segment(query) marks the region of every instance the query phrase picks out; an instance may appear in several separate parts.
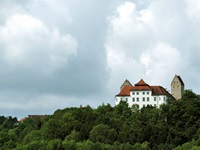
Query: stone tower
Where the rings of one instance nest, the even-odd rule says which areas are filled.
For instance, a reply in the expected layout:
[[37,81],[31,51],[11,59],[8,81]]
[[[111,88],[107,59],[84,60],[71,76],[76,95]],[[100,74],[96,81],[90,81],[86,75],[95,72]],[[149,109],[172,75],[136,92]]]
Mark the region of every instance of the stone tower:
[[174,98],[178,100],[179,98],[180,100],[184,91],[184,83],[180,76],[179,75],[175,75],[175,76],[172,81],[171,84],[171,93],[174,97]]
[[125,87],[128,86],[132,86],[132,84],[126,79],[122,85],[121,84],[120,91]]

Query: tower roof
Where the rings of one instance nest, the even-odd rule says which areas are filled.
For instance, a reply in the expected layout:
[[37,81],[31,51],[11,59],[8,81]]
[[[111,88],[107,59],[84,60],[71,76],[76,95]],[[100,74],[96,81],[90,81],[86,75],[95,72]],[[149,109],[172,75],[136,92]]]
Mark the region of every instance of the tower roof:
[[180,76],[179,75],[177,76],[180,81],[183,86],[184,84],[184,83]]
[[184,86],[184,82],[183,81],[179,75],[175,75],[175,76],[172,81],[171,83],[171,85],[176,77],[180,82],[181,84],[182,85]]
[[130,81],[126,79],[123,84],[122,84],[120,88],[121,90],[125,87],[127,86],[131,86],[133,85],[129,82]]
[[146,82],[145,83],[143,79],[142,79],[137,83],[136,82],[135,86],[149,86]]

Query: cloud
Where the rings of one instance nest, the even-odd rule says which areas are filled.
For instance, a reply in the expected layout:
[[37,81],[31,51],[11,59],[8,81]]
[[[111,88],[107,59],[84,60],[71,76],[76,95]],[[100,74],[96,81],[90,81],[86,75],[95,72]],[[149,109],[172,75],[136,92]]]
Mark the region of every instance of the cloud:
[[[168,74],[171,72],[177,72],[181,71],[177,68],[180,68],[181,64],[181,54],[177,49],[172,47],[168,44],[164,43],[157,43],[157,44],[154,48],[143,52],[140,58],[140,62],[144,65],[146,72],[146,76],[151,78],[152,79],[154,83],[158,82],[162,83],[163,78],[168,78]],[[159,72],[159,76],[157,75]]]
[[[197,19],[199,8],[196,1],[185,1],[187,2],[159,0],[149,1],[144,1],[139,2],[137,1],[123,1],[115,10],[115,14],[109,17],[110,21],[105,47],[107,51],[107,62],[113,74],[112,76],[116,75],[118,77],[110,79],[110,85],[116,85],[116,83],[120,86],[125,79],[127,78],[136,82],[141,78],[146,79],[148,83],[162,85],[165,87],[170,87],[171,80],[175,74],[180,74],[185,81],[189,83],[192,75],[198,83],[200,80],[195,77],[200,74],[199,73],[200,68],[198,67],[199,61],[195,56],[199,57],[199,44],[196,40],[200,34],[197,26],[199,18]],[[184,73],[190,69],[191,75]],[[192,10],[192,5],[197,5]]]
[[[187,88],[190,88],[197,92],[200,82],[199,78],[200,72],[199,50],[200,44],[198,40],[200,37],[200,32],[199,27],[200,19],[198,15],[200,10],[198,0],[187,0],[183,1],[173,0],[125,0],[109,1],[105,0],[99,1],[88,0],[84,1],[80,0],[73,1],[65,0],[58,1],[54,0],[35,0],[31,1],[21,0],[17,1],[13,0],[9,1],[0,1],[0,87],[2,107],[1,112],[8,112],[4,107],[10,107],[9,112],[13,111],[19,114],[31,112],[40,112],[45,113],[49,108],[53,109],[59,107],[55,102],[62,103],[67,107],[83,104],[90,104],[95,107],[103,102],[114,104],[114,95],[116,95],[122,82],[127,78],[134,84],[142,78],[148,83],[153,85],[156,84],[169,88],[171,81],[175,74],[179,74],[183,79]],[[29,109],[24,110],[19,103],[24,103]],[[39,105],[42,110],[38,111]]]
[[18,14],[9,17],[6,21],[5,25],[0,27],[1,52],[1,58],[4,62],[6,64],[10,66],[24,66],[29,67],[33,66],[33,69],[37,69],[34,71],[42,71],[47,69],[47,68],[51,71],[60,67],[67,64],[68,57],[76,54],[77,44],[77,40],[70,35],[66,35],[62,36],[57,29],[50,31],[46,25],[40,20],[31,16],[23,14]]
[[[25,112],[41,112],[56,109],[62,106],[64,107],[78,106],[81,104],[89,104],[92,106],[96,106],[102,103],[102,99],[106,99],[101,94],[106,90],[105,86],[109,75],[107,69],[105,58],[105,51],[103,46],[104,38],[106,31],[106,17],[108,10],[104,5],[106,1],[102,1],[94,4],[91,0],[86,6],[85,2],[79,1],[74,2],[70,1],[45,1],[46,0],[38,1],[36,0],[28,2],[23,0],[18,3],[14,1],[6,2],[1,2],[0,19],[0,68],[0,86],[2,107],[1,112],[3,114],[15,111],[16,115]],[[104,6],[104,12],[102,12],[101,6]],[[22,107],[22,103],[27,107]]]
[[71,57],[76,57],[78,45],[77,41],[74,37],[69,34],[62,35],[57,28],[52,30],[47,27],[41,20],[30,15],[24,14],[16,14],[8,17],[7,18],[4,25],[0,26],[0,48],[1,68],[0,72],[1,76],[1,80],[0,81],[2,90],[9,89],[24,90],[28,90],[40,91],[40,88],[47,91],[49,90],[45,86],[53,86],[51,82],[48,84],[48,80],[55,80],[58,71],[62,69],[62,68],[66,68]]
[[137,78],[139,79],[144,76],[142,72],[144,72],[144,68],[140,62],[139,58],[143,51],[152,46],[152,34],[151,30],[145,23],[141,21],[141,14],[137,11],[135,3],[128,1],[123,3],[117,7],[114,16],[110,16],[110,25],[108,29],[107,39],[105,45],[107,53],[107,61],[109,66],[111,70],[112,77],[109,82],[110,86],[113,87],[113,85],[118,86],[127,78],[130,80]]

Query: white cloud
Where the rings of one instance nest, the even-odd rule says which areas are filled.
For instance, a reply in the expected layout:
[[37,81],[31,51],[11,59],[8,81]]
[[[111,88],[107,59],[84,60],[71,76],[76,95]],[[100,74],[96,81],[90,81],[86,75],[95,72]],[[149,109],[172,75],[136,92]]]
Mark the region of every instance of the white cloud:
[[7,18],[4,25],[0,27],[0,39],[1,51],[0,49],[1,56],[0,56],[3,61],[4,65],[12,66],[12,67],[16,66],[31,67],[35,70],[43,72],[44,70],[48,71],[45,73],[50,73],[54,71],[60,67],[67,64],[69,57],[76,54],[78,44],[75,38],[70,35],[61,35],[58,29],[51,30],[39,19],[29,15],[25,14],[16,14]]
[[[196,0],[183,2],[177,1],[155,0],[153,1],[146,1],[146,5],[141,6],[138,2],[134,2],[126,1],[118,6],[116,9],[116,13],[111,17],[110,24],[108,31],[105,47],[107,51],[107,61],[111,71],[112,77],[110,80],[111,84],[119,83],[119,80],[123,82],[121,78],[128,78],[135,81],[135,82],[141,78],[145,79],[150,83],[162,85],[166,87],[170,87],[171,78],[176,74],[180,74],[186,80],[191,78],[188,72],[188,77],[186,77],[185,71],[190,70],[195,78],[199,71],[194,67],[197,59],[192,59],[194,54],[199,54],[198,50],[200,46],[196,39],[199,39],[199,29],[197,26],[199,18],[197,18],[199,9],[198,2]],[[193,5],[197,5],[192,10]]]
[[192,21],[200,23],[199,20],[200,22],[200,15],[199,17],[200,9],[200,1],[198,0],[186,0],[186,6],[187,4],[186,11],[186,12],[188,16],[189,17],[193,20]]
[[177,49],[172,47],[168,44],[164,43],[157,43],[157,44],[154,48],[143,52],[141,56],[140,57],[140,62],[145,66],[146,72],[146,76],[151,79],[154,83],[162,83],[163,80],[166,79],[171,72],[179,72],[179,69],[181,65],[181,54]]

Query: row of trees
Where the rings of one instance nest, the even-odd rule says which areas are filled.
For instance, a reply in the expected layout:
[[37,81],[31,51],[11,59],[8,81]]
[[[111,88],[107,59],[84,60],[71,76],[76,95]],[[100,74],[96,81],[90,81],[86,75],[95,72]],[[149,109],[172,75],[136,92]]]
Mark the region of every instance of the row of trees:
[[126,102],[122,102],[113,108],[110,104],[104,105],[104,104],[95,109],[88,106],[83,108],[67,108],[62,110],[58,110],[52,115],[48,116],[41,120],[40,118],[30,118],[21,123],[17,124],[16,118],[10,118],[0,117],[0,145],[1,149],[27,149],[31,150],[33,149],[64,150],[83,149],[87,150],[92,149],[103,150],[101,149],[114,150],[128,150],[132,149],[141,150],[166,150],[173,149],[177,150],[188,149],[200,149],[200,97],[191,91],[186,90],[183,95],[182,99],[178,100],[169,99],[168,104],[162,105],[160,109],[150,106],[145,107],[140,110],[134,106],[130,108]]

